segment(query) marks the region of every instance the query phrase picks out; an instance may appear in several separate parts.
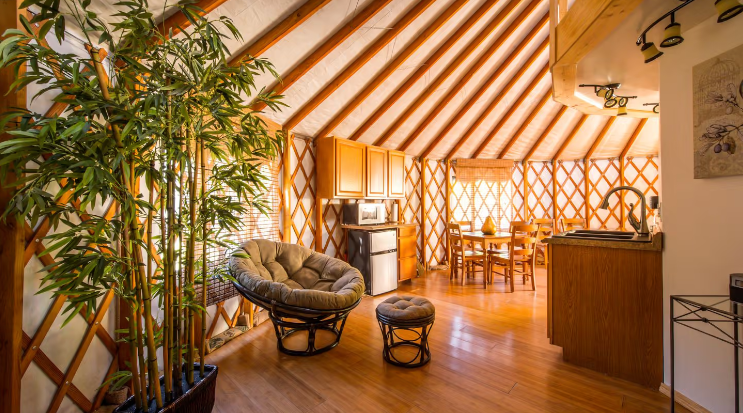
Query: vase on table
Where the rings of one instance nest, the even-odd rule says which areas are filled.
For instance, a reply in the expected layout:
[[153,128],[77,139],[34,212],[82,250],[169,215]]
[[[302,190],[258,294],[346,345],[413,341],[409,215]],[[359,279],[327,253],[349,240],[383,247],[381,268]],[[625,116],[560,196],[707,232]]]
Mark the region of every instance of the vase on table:
[[491,218],[493,217],[488,216],[485,221],[481,229],[482,232],[487,235],[491,235],[495,234],[496,230],[495,221]]

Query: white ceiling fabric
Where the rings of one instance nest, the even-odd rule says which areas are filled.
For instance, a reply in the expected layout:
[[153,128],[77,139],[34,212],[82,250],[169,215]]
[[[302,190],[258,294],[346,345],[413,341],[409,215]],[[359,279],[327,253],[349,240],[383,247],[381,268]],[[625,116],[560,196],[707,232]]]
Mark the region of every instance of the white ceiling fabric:
[[[288,107],[277,113],[267,110],[265,116],[281,124],[291,117],[418,2],[415,0],[393,0],[284,92]],[[454,0],[437,0],[293,129],[296,134],[313,137],[350,102],[396,56],[452,4]],[[280,74],[287,74],[373,0],[332,0],[260,56],[270,60]],[[470,0],[460,9],[344,120],[334,129],[333,136],[349,137],[406,81],[486,0]],[[409,155],[419,156],[462,107],[538,23],[548,10],[548,0],[543,0],[530,15],[507,39],[406,150]],[[303,4],[306,0],[228,0],[209,14],[213,17],[223,15],[231,17],[244,37],[243,41],[232,41],[227,44],[233,53],[237,53]],[[428,86],[509,2],[501,0],[484,15],[419,81],[359,138],[362,143],[374,143]],[[444,137],[428,157],[434,159],[445,158],[475,121],[547,37],[548,29],[544,26],[523,50]],[[426,101],[391,136],[384,146],[397,149],[410,135],[482,54],[528,5],[529,0],[522,0],[510,14]],[[544,51],[503,97],[495,109],[488,115],[454,157],[470,157],[547,63],[549,51]],[[548,73],[540,81],[481,153],[480,158],[496,157],[551,87]],[[551,101],[542,107],[507,153],[506,159],[523,159],[562,106]],[[595,159],[619,156],[639,123],[639,119],[620,117],[614,123],[594,154]],[[535,152],[531,160],[550,160],[583,114],[572,109],[568,109]],[[608,117],[591,115],[562,154],[562,159],[578,159],[584,156],[607,121]],[[659,122],[657,118],[650,118],[628,154],[638,156],[658,153]],[[95,0],[92,7],[104,16],[112,9],[105,0]],[[258,87],[268,87],[274,83],[269,75],[257,77]],[[162,7],[164,0],[149,1],[154,10]]]

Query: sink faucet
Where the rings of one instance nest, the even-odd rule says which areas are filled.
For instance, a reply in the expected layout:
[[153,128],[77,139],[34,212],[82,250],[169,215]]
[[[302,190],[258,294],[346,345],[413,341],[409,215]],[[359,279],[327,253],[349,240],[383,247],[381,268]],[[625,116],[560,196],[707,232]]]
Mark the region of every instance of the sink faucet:
[[609,209],[609,203],[608,201],[611,194],[621,190],[628,190],[636,193],[641,201],[640,221],[638,222],[633,213],[635,207],[634,203],[630,203],[630,208],[628,214],[628,220],[631,225],[639,235],[648,235],[650,232],[647,225],[646,206],[646,200],[644,194],[639,189],[629,186],[621,186],[610,189],[604,197],[602,202],[599,207],[602,209]]

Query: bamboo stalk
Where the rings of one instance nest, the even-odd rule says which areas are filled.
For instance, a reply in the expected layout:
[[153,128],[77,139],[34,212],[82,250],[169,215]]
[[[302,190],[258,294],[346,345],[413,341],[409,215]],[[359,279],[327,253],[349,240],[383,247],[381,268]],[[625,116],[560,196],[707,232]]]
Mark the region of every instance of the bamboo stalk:
[[[163,258],[162,263],[162,269],[163,283],[165,288],[164,305],[165,316],[163,322],[163,362],[165,382],[165,391],[166,401],[170,401],[172,397],[172,363],[171,358],[172,336],[172,281],[170,275],[170,264],[167,251],[167,246],[168,232],[166,224],[166,214],[167,184],[160,186],[160,221],[161,243],[162,254]],[[161,168],[165,163],[164,157],[161,161]],[[167,180],[169,180],[167,171],[164,171]]]
[[[144,406],[143,401],[147,399],[145,394],[143,398],[143,390],[141,386],[140,376],[137,362],[139,353],[137,343],[137,325],[138,309],[134,301],[130,301],[129,336],[129,348],[131,357],[133,361],[129,364],[132,376],[132,380],[133,394],[135,398],[135,404],[139,410]],[[123,241],[120,247],[123,256],[127,253],[125,246],[129,243],[128,231],[125,229],[123,232]],[[130,272],[130,288],[135,289],[135,280]]]
[[207,314],[206,310],[207,304],[207,240],[206,236],[207,230],[207,221],[203,219],[206,215],[204,198],[206,190],[205,159],[204,144],[203,138],[199,140],[199,151],[201,159],[200,169],[201,167],[201,202],[202,232],[202,310],[201,314],[202,324],[201,322],[202,330],[200,346],[200,375],[202,379],[205,375],[206,337],[206,320]]
[[[183,274],[184,270],[182,257],[183,235],[183,231],[179,231],[178,269],[177,275],[174,279],[176,283],[176,315],[177,319],[176,334],[176,343],[178,351],[178,357],[176,365],[176,373],[177,383],[174,388],[180,388],[183,373],[182,366],[182,349],[183,343],[182,336],[184,325],[187,320],[184,320],[182,307],[183,299]],[[182,228],[182,212],[184,209],[184,198],[182,194],[185,183],[185,168],[181,164],[180,169],[179,203],[180,205],[178,216],[178,227]],[[180,147],[182,153],[186,149],[182,144]]]
[[[188,282],[189,287],[189,306],[187,311],[188,317],[188,342],[187,365],[186,375],[188,384],[192,385],[194,381],[195,331],[193,303],[193,293],[195,277],[195,244],[196,238],[195,234],[196,226],[196,183],[198,180],[199,171],[196,166],[200,163],[200,150],[194,150],[195,154],[195,160],[193,167],[189,164],[189,242],[187,252]],[[192,159],[191,141],[188,142],[188,159]]]

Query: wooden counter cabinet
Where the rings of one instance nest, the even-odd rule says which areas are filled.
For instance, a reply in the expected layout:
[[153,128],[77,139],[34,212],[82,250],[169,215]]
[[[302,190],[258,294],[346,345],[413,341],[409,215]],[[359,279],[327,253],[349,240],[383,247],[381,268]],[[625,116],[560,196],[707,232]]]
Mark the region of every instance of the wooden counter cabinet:
[[418,261],[417,256],[417,227],[413,225],[398,227],[398,282],[409,280],[415,277],[417,273],[417,265]]

